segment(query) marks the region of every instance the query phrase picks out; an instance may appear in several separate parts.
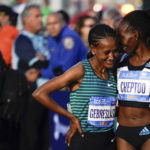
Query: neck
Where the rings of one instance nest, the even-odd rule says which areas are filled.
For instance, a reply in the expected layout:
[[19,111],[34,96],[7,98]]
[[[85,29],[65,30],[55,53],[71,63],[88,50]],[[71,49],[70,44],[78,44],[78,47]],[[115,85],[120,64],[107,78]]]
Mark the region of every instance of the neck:
[[24,27],[24,31],[25,30],[33,34],[36,34],[38,32],[32,29],[27,27]]
[[93,56],[90,60],[91,65],[93,69],[97,76],[98,76],[103,79],[108,79],[108,77],[107,68],[106,68],[96,60],[97,59]]
[[139,45],[139,46],[136,51],[135,55],[139,60],[143,60],[146,59],[147,61],[147,58],[150,58],[149,55],[150,57],[150,50],[145,46],[146,45],[142,43],[140,44]]
[[140,66],[146,63],[150,58],[150,50],[144,45],[146,44],[139,44],[139,45],[135,52],[135,56],[134,54],[132,58],[131,56],[130,63],[134,66]]

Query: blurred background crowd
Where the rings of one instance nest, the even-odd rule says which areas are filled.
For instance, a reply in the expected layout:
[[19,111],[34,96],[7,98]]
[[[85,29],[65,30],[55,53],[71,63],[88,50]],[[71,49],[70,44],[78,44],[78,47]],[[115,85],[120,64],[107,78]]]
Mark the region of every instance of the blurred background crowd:
[[[4,118],[0,119],[0,150],[49,150],[47,149],[56,150],[65,150],[65,136],[69,126],[69,121],[65,118],[55,113],[49,111],[39,103],[33,99],[32,94],[33,91],[48,80],[63,73],[69,68],[84,58],[90,56],[88,44],[88,34],[91,28],[97,23],[103,23],[108,25],[115,29],[116,29],[119,22],[122,17],[123,16],[131,11],[139,9],[146,9],[150,7],[150,0],[6,0],[0,0],[0,51],[7,67],[14,69],[25,75],[27,82],[28,94],[25,94],[28,100],[26,105],[24,105],[25,109],[25,113],[23,119],[18,123],[11,122]],[[53,93],[52,96],[59,104],[66,108],[69,100],[69,93],[67,89],[61,89],[61,90]],[[4,81],[0,73],[0,83]],[[24,87],[27,86],[25,82]]]
[[62,9],[64,9],[69,15],[71,20],[78,15],[83,13],[86,14],[92,13],[92,11],[97,12],[102,11],[107,7],[113,7],[118,9],[123,15],[127,13],[132,10],[136,9],[147,8],[150,2],[147,0],[54,0],[56,1],[52,0],[10,0],[4,1],[6,0],[0,0],[1,5],[2,4],[5,4],[11,6],[17,13],[21,13],[26,3],[30,3],[28,2],[35,3],[33,2],[40,4],[42,8],[42,12],[45,18],[46,15],[51,11],[56,11]]

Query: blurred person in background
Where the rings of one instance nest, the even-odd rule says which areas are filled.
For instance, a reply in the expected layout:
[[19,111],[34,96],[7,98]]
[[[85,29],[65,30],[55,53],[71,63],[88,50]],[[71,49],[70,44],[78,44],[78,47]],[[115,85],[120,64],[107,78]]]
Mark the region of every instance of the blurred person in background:
[[56,12],[52,12],[47,18],[47,30],[49,34],[48,39],[48,46],[51,58],[49,62],[48,67],[41,70],[41,75],[42,77],[50,79],[61,74],[72,66],[77,62],[81,60],[86,57],[88,51],[79,35],[73,30],[70,28],[68,26],[60,13]]
[[40,8],[41,7],[35,4],[30,4],[32,5],[27,5],[22,13],[23,29],[20,33],[16,40],[14,44],[13,58],[12,62],[13,68],[18,70],[23,73],[25,73],[28,69],[33,68],[38,68],[45,67],[47,62],[48,52],[46,48],[45,42],[44,38],[40,35],[39,34],[42,28],[42,16]]
[[10,68],[5,63],[2,57],[1,52],[0,55],[0,134],[0,150],[21,150],[22,144],[21,146],[22,136],[22,128],[24,124],[24,117],[26,113],[26,105],[28,102],[28,84],[27,80],[24,75],[17,71]]
[[113,28],[114,28],[114,23],[113,22],[114,18],[118,17],[122,17],[121,13],[115,8],[107,8],[103,11],[102,16],[101,23],[107,24],[108,25]]
[[0,53],[0,95],[1,97],[2,90],[3,80],[4,82],[3,78],[4,74],[3,69],[4,64],[4,60],[3,60],[1,52]]
[[12,50],[13,44],[15,40],[19,33],[18,29],[16,28],[17,18],[18,14],[13,11],[9,6],[4,5],[0,5],[0,27],[1,25],[0,30],[0,50],[3,56],[4,60],[7,65],[11,66],[12,62]]
[[91,28],[97,23],[97,19],[95,17],[89,16],[84,16],[80,17],[77,21],[77,23],[76,23],[74,28],[80,36],[84,43],[87,48],[89,48],[88,39],[88,35]]
[[43,25],[45,28],[46,24],[46,19],[48,15],[49,14],[53,11],[52,10],[50,7],[50,1],[48,0],[43,0],[42,11]]
[[76,13],[78,14],[74,16],[70,21],[69,25],[71,28],[75,28],[74,27],[80,17],[86,16],[90,16],[96,18],[97,20],[101,20],[101,14],[104,8],[104,6],[101,11],[97,12],[93,10],[93,7],[90,7],[89,9],[80,13]]
[[56,11],[62,15],[64,21],[65,21],[68,25],[70,21],[70,16],[69,15],[66,11],[62,9],[63,10]]
[[[0,150],[9,150],[9,145],[10,147],[8,140],[9,142],[8,138],[9,140],[8,136],[9,138],[9,131],[8,122],[3,119],[0,117]],[[5,75],[4,70],[5,63],[1,53],[0,51],[0,102],[1,104],[1,99],[3,88],[4,83],[4,79]]]
[[47,65],[47,57],[48,55],[47,50],[44,44],[45,43],[44,39],[39,33],[42,28],[42,15],[41,10],[39,5],[35,4],[28,4],[24,9],[22,13],[23,29],[20,33],[16,40],[14,44],[13,57],[13,68],[26,75],[28,81],[30,86],[30,96],[27,108],[27,112],[25,117],[24,119],[24,123],[22,135],[22,150],[28,150],[26,149],[33,150],[48,150],[49,148],[49,111],[40,104],[35,101],[31,94],[33,90],[37,87],[37,83],[36,82],[39,76],[40,71],[38,70],[42,67],[46,67]]

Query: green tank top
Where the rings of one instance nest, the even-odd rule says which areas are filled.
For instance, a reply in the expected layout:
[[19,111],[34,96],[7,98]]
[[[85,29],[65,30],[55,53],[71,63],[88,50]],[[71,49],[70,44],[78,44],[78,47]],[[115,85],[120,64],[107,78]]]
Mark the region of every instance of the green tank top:
[[80,87],[76,90],[70,93],[70,102],[71,108],[73,115],[77,117],[79,119],[81,127],[84,133],[85,132],[103,132],[111,130],[114,126],[113,124],[111,127],[96,127],[91,125],[87,123],[88,115],[89,102],[91,97],[117,97],[116,88],[116,82],[114,78],[113,74],[111,70],[109,70],[109,78],[108,80],[104,80],[98,77],[94,72],[88,60],[86,59],[82,61],[81,61],[84,67],[85,71],[85,73],[81,85],[80,83]]

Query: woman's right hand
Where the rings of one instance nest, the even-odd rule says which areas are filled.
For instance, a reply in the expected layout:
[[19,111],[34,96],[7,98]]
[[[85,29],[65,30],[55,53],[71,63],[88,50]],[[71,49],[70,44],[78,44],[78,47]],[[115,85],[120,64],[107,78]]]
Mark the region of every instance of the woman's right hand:
[[77,129],[79,133],[83,138],[84,136],[84,135],[81,128],[79,121],[74,115],[73,117],[70,121],[70,127],[68,131],[66,136],[65,141],[67,144],[69,148],[71,140],[72,136],[77,132]]

